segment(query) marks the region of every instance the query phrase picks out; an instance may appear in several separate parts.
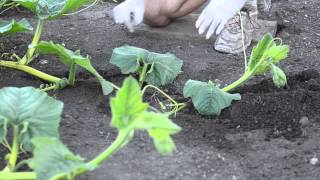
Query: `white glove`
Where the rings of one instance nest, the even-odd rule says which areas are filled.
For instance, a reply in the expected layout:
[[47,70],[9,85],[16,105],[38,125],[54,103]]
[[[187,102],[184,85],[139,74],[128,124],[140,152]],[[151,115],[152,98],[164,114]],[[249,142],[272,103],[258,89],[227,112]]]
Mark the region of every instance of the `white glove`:
[[199,34],[203,34],[208,29],[206,37],[208,39],[213,35],[216,30],[216,32],[217,36],[222,31],[225,25],[229,20],[235,16],[237,12],[239,12],[244,5],[247,0],[211,0],[209,4],[207,6],[202,12],[200,16],[196,22],[196,28],[199,28]]
[[125,24],[128,28],[130,32],[133,32],[135,26],[139,24],[143,21],[144,15],[144,9],[145,11],[144,4],[144,0],[126,0],[126,1],[116,6],[113,10],[114,19],[116,23],[121,24]]

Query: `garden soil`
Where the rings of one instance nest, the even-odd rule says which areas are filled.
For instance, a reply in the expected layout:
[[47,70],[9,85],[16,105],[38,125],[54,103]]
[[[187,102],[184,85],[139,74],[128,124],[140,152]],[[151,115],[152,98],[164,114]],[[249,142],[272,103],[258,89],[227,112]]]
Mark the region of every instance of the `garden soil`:
[[[213,50],[213,41],[209,41],[189,38],[181,39],[169,38],[165,36],[151,37],[130,34],[121,26],[115,24],[109,15],[113,5],[107,4],[94,7],[82,13],[46,23],[43,39],[65,44],[69,48],[74,50],[81,49],[82,53],[90,55],[94,65],[105,78],[119,85],[125,77],[117,68],[109,63],[113,48],[126,44],[137,46],[161,53],[172,52],[184,61],[183,71],[174,83],[163,89],[179,101],[188,101],[188,107],[177,114],[173,120],[184,129],[174,137],[178,151],[169,157],[163,157],[156,152],[150,138],[143,132],[136,133],[134,140],[95,171],[79,177],[79,180],[269,180],[320,180],[320,165],[310,163],[310,159],[320,157],[320,14],[320,0],[275,0],[271,12],[260,17],[264,19],[274,20],[280,23],[277,34],[291,48],[290,55],[281,65],[288,75],[288,86],[283,89],[274,88],[270,75],[255,77],[246,85],[234,91],[242,94],[242,101],[234,102],[232,107],[225,109],[219,117],[202,117],[194,109],[190,101],[182,97],[183,84],[189,79],[206,81],[210,80],[218,82],[223,86],[239,78],[244,69],[243,55],[234,55],[219,53]],[[60,130],[62,140],[76,153],[89,160],[99,153],[115,139],[117,131],[109,126],[111,117],[109,102],[111,96],[104,97],[97,81],[84,71],[78,70],[76,85],[50,94],[65,103]],[[0,68],[0,87],[11,86],[30,86],[39,87],[41,81],[22,72]],[[27,33],[0,39],[1,47],[0,52],[15,53],[22,55],[31,39],[31,34]],[[62,77],[67,76],[67,69],[51,56],[41,56],[31,65],[48,73]],[[12,11],[2,15],[6,19],[10,19],[12,15],[19,19],[26,17],[35,25],[35,20],[29,13]],[[145,100],[153,102],[151,91]],[[1,157],[6,153],[1,147]]]

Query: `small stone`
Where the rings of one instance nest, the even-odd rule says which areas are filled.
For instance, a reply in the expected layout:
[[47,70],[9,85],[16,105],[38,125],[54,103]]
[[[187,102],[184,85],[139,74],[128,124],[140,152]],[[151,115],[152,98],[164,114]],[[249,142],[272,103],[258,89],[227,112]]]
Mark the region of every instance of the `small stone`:
[[39,63],[43,65],[48,64],[48,60],[42,59],[41,59]]
[[319,162],[318,158],[315,156],[314,157],[310,159],[310,164],[313,165],[317,165]]
[[309,117],[303,116],[305,117],[301,117],[300,121],[299,119],[299,123],[300,123],[302,127],[305,127],[309,125],[310,123],[309,119],[307,118]]

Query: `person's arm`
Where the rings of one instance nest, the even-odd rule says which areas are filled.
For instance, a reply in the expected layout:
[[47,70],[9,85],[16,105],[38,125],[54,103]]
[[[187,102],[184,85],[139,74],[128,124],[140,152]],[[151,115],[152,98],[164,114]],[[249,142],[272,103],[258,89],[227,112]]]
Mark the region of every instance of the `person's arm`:
[[216,31],[216,34],[220,34],[226,23],[232,18],[239,12],[246,2],[248,0],[211,0],[205,9],[204,9],[196,22],[196,26],[199,30],[199,34],[203,34],[206,30],[207,31],[206,38],[209,39]]
[[133,27],[139,24],[143,21],[144,15],[144,10],[145,12],[144,5],[144,0],[127,0],[118,5],[113,9],[114,18],[116,23],[121,24],[125,24],[131,32],[133,31]]

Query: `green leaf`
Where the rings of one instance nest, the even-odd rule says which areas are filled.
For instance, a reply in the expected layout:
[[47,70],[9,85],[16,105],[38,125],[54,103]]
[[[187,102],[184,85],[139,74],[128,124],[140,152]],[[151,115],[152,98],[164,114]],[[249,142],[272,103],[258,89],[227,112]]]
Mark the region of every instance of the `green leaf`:
[[59,17],[69,12],[76,10],[83,5],[84,5],[92,1],[93,0],[39,0],[36,8],[37,14],[40,19],[54,19]]
[[[174,55],[169,53],[165,54],[153,53],[143,49],[126,45],[118,48],[114,49],[110,62],[120,68],[121,72],[124,74],[134,73],[138,73],[143,76],[145,75],[145,81],[150,84],[157,86],[164,85],[171,83],[177,76],[181,71],[182,66],[183,62],[178,58]],[[145,66],[149,66],[146,74],[142,75],[141,69]]]
[[105,80],[95,69],[91,64],[91,62],[89,58],[85,58],[81,56],[76,56],[74,59],[75,64],[76,64],[85,69],[89,72],[96,77],[96,79],[100,82],[103,92],[104,95],[109,95],[113,90],[112,83],[109,83],[111,82]]
[[59,44],[56,44],[51,41],[50,42],[42,41],[36,47],[39,54],[46,54],[57,55],[62,63],[69,66],[73,64],[74,64],[74,57],[77,56],[74,52],[70,50]]
[[56,44],[52,42],[49,42],[41,41],[37,47],[37,51],[41,54],[48,54],[57,55],[62,63],[69,66],[75,64],[81,67],[89,72],[96,77],[96,79],[100,82],[104,95],[106,95],[110,94],[113,90],[112,84],[104,79],[95,69],[92,65],[90,60],[89,57],[82,57],[79,50],[74,52],[70,50],[59,44]]
[[122,87],[117,93],[116,97],[111,99],[112,120],[111,125],[115,127],[120,130],[123,129],[127,128],[136,118],[140,116],[140,114],[146,111],[148,107],[148,103],[143,103],[142,98],[142,93],[139,86],[138,82],[133,78],[129,76],[124,82]]
[[21,6],[26,8],[30,10],[35,13],[36,12],[36,8],[37,6],[38,0],[12,0],[15,2],[21,5]]
[[[9,125],[14,126],[20,126],[21,128],[25,127],[26,131],[22,134],[21,139],[21,143],[26,149],[30,151],[32,149],[31,144],[31,139],[38,136],[47,137],[59,137],[58,129],[60,120],[63,108],[63,103],[59,101],[52,98],[45,93],[32,87],[18,88],[9,87],[7,88],[0,89],[0,120],[2,121],[1,126],[4,127],[3,122],[7,121]],[[5,134],[3,128],[0,129],[0,134]]]
[[268,51],[266,53],[266,57],[272,59],[272,63],[275,64],[279,63],[282,60],[286,59],[288,56],[289,50],[289,46],[285,45],[275,45],[268,49]]
[[287,45],[278,45],[274,42],[274,38],[269,34],[266,34],[258,44],[255,48],[254,46],[249,63],[248,70],[255,71],[255,74],[264,74],[270,71],[271,65],[272,64],[276,64],[287,57],[288,56],[289,48]]
[[28,165],[34,170],[37,175],[37,180],[49,180],[54,177],[58,175],[64,175],[72,177],[71,173],[77,170],[82,169],[88,169],[88,168],[81,157],[72,153],[62,142],[55,138],[40,137],[32,138],[32,142],[35,147],[33,154],[33,158],[29,160]]
[[163,155],[168,155],[172,154],[172,152],[176,150],[176,147],[171,137],[171,135],[173,135],[181,131],[181,128],[175,124],[169,119],[169,115],[167,114],[163,114],[151,112],[144,112],[141,116],[134,121],[133,125],[135,129],[140,129],[147,130],[149,134],[149,136],[153,138],[154,142],[154,144],[159,153]]
[[193,104],[200,114],[205,115],[218,115],[222,112],[220,111],[225,108],[230,106],[232,101],[235,100],[241,100],[241,98],[240,94],[230,94],[223,91],[216,86],[210,81],[207,83],[198,81],[190,80],[185,84],[183,92],[185,98],[191,97]]
[[181,70],[183,62],[174,55],[169,53],[165,54],[151,53],[149,53],[148,57],[144,62],[151,65],[151,69],[147,72],[146,78],[146,82],[153,85],[158,86],[165,85],[170,83],[174,81],[178,74],[181,73]]
[[138,70],[140,66],[140,63],[141,61],[146,59],[148,55],[149,52],[147,50],[131,46],[126,45],[118,48],[114,48],[110,62],[120,68],[120,69],[123,74],[136,73]]
[[[164,114],[152,112],[147,112],[148,104],[143,102],[142,97],[142,93],[140,89],[139,84],[136,80],[129,76],[124,82],[123,86],[117,93],[116,97],[111,99],[112,119],[111,125],[117,128],[120,132],[130,132],[130,134],[133,135],[135,130],[144,130],[148,131],[149,135],[153,138],[155,146],[159,153],[164,155],[171,154],[176,148],[175,144],[171,138],[171,135],[178,133],[181,129],[181,128],[172,122],[169,118],[169,114]],[[131,135],[130,137],[122,144],[126,144],[131,138]]]
[[259,62],[264,60],[264,56],[265,54],[268,50],[271,47],[275,44],[273,38],[270,34],[266,34],[253,49],[251,55],[248,65],[249,69],[251,70],[255,69]]
[[8,127],[8,120],[6,120],[2,117],[0,117],[0,142],[1,142],[6,139],[8,129],[7,125]]
[[8,35],[21,32],[28,31],[32,31],[33,29],[33,28],[30,24],[26,19],[23,19],[18,22],[17,22],[14,20],[9,21],[1,20],[0,18],[0,35]]

